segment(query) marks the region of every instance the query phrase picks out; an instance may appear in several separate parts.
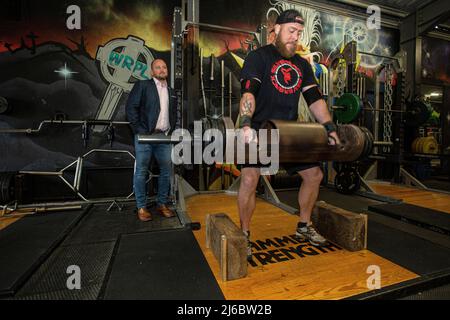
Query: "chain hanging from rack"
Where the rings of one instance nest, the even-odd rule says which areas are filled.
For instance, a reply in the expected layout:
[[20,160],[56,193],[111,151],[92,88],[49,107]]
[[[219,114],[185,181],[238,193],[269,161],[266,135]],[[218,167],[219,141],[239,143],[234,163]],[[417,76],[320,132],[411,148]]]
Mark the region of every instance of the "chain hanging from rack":
[[345,93],[345,89],[346,69],[346,62],[344,59],[340,59],[338,63],[337,68],[337,81],[336,86],[335,97],[339,98],[340,97]]
[[[383,132],[383,141],[392,141],[392,114],[391,109],[392,111],[393,97],[393,87],[392,83],[393,77],[393,70],[391,65],[387,64],[385,67],[384,102],[384,107],[385,113],[384,111]],[[383,147],[383,152],[390,152],[390,147],[388,146]]]
[[[400,83],[400,92],[401,96],[400,97],[401,111],[406,111],[406,69],[401,68],[400,73],[400,77],[398,83]],[[404,115],[402,114],[399,116],[401,117],[399,134],[398,138],[399,144],[399,157],[403,157],[402,156],[405,151],[404,140],[405,142],[404,135],[405,131],[404,130]]]

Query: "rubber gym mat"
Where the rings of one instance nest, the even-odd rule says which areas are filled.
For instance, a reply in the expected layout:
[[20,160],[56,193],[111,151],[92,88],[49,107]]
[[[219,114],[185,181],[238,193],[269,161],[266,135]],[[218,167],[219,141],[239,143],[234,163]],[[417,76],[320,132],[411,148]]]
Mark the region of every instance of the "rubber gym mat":
[[224,299],[222,292],[191,230],[177,230],[150,232],[136,234],[122,235],[118,247],[104,291],[101,295],[105,299],[139,299],[162,300],[189,300],[193,299],[206,300],[220,300]]
[[63,245],[68,245],[94,243],[108,241],[116,241],[121,234],[144,232],[164,229],[177,228],[181,228],[181,223],[177,217],[169,218],[164,218],[157,214],[153,214],[153,221],[147,222],[141,222],[137,217],[134,204],[124,204],[121,211],[115,210],[107,211],[109,205],[101,204],[97,204],[82,221],[71,233],[64,242]]
[[448,179],[433,179],[421,180],[421,184],[422,183],[428,188],[439,190],[446,191],[450,190],[450,178],[446,178]]
[[[369,250],[419,275],[424,275],[450,268],[450,249],[444,247],[427,240],[418,237],[410,233],[405,232],[371,220],[369,213],[368,232],[368,250]],[[405,223],[404,228],[413,227]],[[390,218],[386,217],[387,223]]]
[[88,206],[83,210],[47,213],[27,216],[10,225],[6,228],[0,231],[0,263],[1,267],[0,278],[0,296],[5,296],[12,295],[41,263],[45,260],[52,251],[63,239],[72,228],[92,206]]
[[[95,300],[100,292],[114,248],[116,242],[102,242],[104,243],[77,245],[62,247],[58,247],[52,254],[39,268],[16,294],[14,299],[29,300],[37,299],[42,300],[77,300],[81,299],[86,300]],[[80,287],[69,289],[67,283],[74,283],[76,274],[79,270],[79,281]],[[78,267],[78,271],[74,269]]]
[[[367,210],[368,206],[382,203],[375,200],[370,199],[355,195],[346,195],[340,194],[336,191],[332,189],[321,187],[320,190],[318,200],[324,201],[332,205],[338,206],[338,207],[355,212],[362,212]],[[298,208],[298,190],[290,190],[286,191],[275,191],[280,200],[281,201],[295,208]]]
[[450,235],[450,214],[443,212],[427,208],[405,203],[399,204],[391,204],[373,205],[369,206],[369,210],[397,219],[423,227],[443,234]]
[[450,284],[446,285],[431,289],[422,291],[416,294],[407,296],[400,299],[401,300],[450,300]]

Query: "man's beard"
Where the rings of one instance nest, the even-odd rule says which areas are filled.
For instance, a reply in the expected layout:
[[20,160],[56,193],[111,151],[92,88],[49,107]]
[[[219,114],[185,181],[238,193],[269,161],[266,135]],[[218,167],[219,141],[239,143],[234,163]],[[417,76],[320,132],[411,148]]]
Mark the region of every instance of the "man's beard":
[[156,75],[153,77],[156,78],[158,80],[163,81],[167,80],[167,75],[162,76]]
[[288,49],[286,45],[288,44],[286,43],[282,43],[282,42],[279,36],[277,36],[275,40],[275,46],[283,57],[288,58],[289,58],[293,57],[296,53],[296,46],[292,46],[294,47],[292,49]]

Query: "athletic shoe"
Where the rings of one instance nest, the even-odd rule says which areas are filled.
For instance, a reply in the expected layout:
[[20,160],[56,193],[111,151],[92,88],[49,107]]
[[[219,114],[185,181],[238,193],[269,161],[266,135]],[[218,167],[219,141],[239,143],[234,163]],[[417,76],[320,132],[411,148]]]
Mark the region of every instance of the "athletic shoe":
[[323,246],[328,244],[328,241],[322,236],[318,233],[312,225],[301,228],[297,228],[296,233],[296,237],[302,240],[306,240],[310,242],[313,246]]

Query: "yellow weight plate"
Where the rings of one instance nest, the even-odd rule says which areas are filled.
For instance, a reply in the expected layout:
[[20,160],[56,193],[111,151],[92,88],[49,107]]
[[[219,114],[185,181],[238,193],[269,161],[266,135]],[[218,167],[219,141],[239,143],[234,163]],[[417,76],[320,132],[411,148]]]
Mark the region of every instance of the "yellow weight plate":
[[423,153],[430,154],[437,154],[438,152],[438,144],[435,138],[433,137],[428,137],[424,142],[423,147],[422,145],[423,151]]
[[414,139],[414,140],[411,147],[411,152],[413,153],[417,153],[417,145],[420,138],[418,138]]

